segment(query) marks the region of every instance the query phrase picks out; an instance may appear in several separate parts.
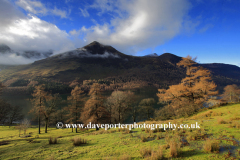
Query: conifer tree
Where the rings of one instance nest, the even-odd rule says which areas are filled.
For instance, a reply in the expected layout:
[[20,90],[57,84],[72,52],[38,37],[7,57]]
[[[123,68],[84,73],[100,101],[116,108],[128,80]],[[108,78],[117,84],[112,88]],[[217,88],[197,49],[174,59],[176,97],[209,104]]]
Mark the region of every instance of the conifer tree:
[[195,63],[196,58],[194,59],[193,60],[191,56],[187,56],[186,58],[182,58],[182,60],[177,64],[179,67],[182,66],[186,68],[186,77],[182,79],[181,83],[179,84],[170,86],[169,89],[158,89],[159,93],[156,95],[159,97],[159,101],[162,102],[168,103],[173,109],[175,116],[187,116],[193,113],[203,106],[204,103],[213,96],[219,93],[215,90],[217,86],[216,85],[211,79],[211,75],[209,70],[203,68],[198,66],[196,66],[196,61]]
[[60,104],[62,99],[61,98],[59,94],[56,94],[52,95],[43,90],[45,89],[45,87],[44,85],[38,85],[40,86],[36,86],[33,95],[32,93],[33,99],[32,101],[34,106],[33,109],[29,112],[35,112],[33,113],[38,114],[38,121],[39,129],[39,133],[40,135],[40,130],[41,118],[43,118],[45,122],[45,133],[47,133],[47,129],[50,117],[56,110],[57,106]]
[[[106,107],[102,104],[104,104],[103,100],[105,99],[102,95],[100,88],[100,85],[96,83],[92,84],[89,94],[90,97],[86,102],[84,106],[81,119],[83,120],[84,124],[86,124],[90,122],[93,124],[97,124],[108,123],[109,121],[110,115],[109,117],[109,112],[107,112]],[[98,130],[98,127],[96,127],[96,130]]]
[[[69,103],[68,107],[63,108],[67,111],[68,114],[65,115],[69,118],[67,118],[67,122],[70,123],[78,124],[80,117],[81,112],[82,112],[84,97],[85,96],[84,91],[80,88],[82,87],[76,86],[75,87],[71,92],[71,96],[70,96],[67,98]],[[76,126],[75,130],[77,134],[77,127]],[[72,127],[72,131],[73,133],[73,129]]]
[[32,101],[33,105],[33,107],[31,111],[30,109],[30,113],[35,113],[38,117],[38,132],[40,135],[41,131],[40,128],[41,122],[41,118],[44,106],[44,105],[43,101],[47,99],[48,93],[44,91],[44,85],[38,85],[40,86],[35,86],[35,89],[32,95],[33,97]]

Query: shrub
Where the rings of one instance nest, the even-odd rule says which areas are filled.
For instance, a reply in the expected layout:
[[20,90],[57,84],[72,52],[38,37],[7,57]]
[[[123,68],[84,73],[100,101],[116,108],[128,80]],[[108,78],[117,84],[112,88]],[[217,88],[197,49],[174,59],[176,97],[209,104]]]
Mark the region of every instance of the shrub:
[[177,140],[171,140],[169,144],[170,148],[170,156],[175,158],[179,156],[180,155],[180,151],[181,143],[176,141]]
[[217,120],[218,124],[226,124],[227,122],[222,119],[223,118],[218,118]]
[[140,149],[140,153],[143,159],[145,157],[151,156],[152,151],[150,147],[146,148],[144,148]]
[[79,137],[75,137],[71,140],[73,141],[73,145],[75,146],[79,146],[83,144],[86,144],[88,142],[84,139]]
[[49,144],[57,144],[57,138],[56,137],[54,138],[50,137],[49,140]]
[[146,142],[147,140],[147,138],[143,135],[140,136],[142,142]]
[[151,156],[151,160],[160,160],[164,159],[163,153],[164,149],[163,145],[162,147],[161,145],[159,149],[157,152],[153,152],[152,150]]
[[219,142],[215,140],[206,139],[208,140],[204,143],[203,148],[205,151],[206,152],[210,153],[211,152],[219,152],[219,147],[220,149],[219,144]]
[[240,123],[235,121],[233,122],[232,123],[230,126],[232,128],[240,129]]
[[197,140],[197,136],[196,132],[189,132],[187,138],[186,137],[187,141],[193,141]]

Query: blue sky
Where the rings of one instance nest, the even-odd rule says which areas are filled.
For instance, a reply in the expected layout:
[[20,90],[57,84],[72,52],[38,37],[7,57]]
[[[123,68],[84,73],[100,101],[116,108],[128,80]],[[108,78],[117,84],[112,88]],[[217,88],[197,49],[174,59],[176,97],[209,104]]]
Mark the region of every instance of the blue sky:
[[236,0],[136,0],[50,0],[0,0],[0,43],[5,43],[15,50],[46,50],[53,49],[55,54],[81,47],[95,40],[114,47],[123,53],[138,56],[154,53],[160,55],[166,52],[174,54],[183,57],[190,55],[197,58],[197,61],[201,63],[226,63],[240,66],[239,46],[240,30],[240,1]]

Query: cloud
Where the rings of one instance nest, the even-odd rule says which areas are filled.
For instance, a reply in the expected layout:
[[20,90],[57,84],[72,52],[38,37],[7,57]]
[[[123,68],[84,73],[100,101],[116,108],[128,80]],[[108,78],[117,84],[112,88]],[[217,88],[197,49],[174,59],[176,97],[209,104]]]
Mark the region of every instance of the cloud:
[[54,7],[54,9],[47,8],[46,6],[39,1],[29,0],[18,0],[16,3],[18,6],[22,8],[26,11],[27,11],[32,14],[44,16],[51,14],[56,16],[60,16],[62,18],[67,18],[67,14],[68,15],[66,11],[58,9],[59,8]]
[[[15,65],[26,64],[31,63],[35,60],[38,60],[36,59],[29,59],[22,56],[18,56],[18,55],[14,53],[10,53],[8,54],[0,55],[0,64],[5,65]],[[1,67],[0,69],[2,69]]]
[[[30,14],[27,16],[24,15],[16,8],[9,2],[6,0],[2,0],[0,3],[0,23],[1,21],[0,30],[0,44],[5,44],[9,46],[12,50],[17,51],[31,50],[44,51],[54,50],[55,54],[69,50],[75,48],[73,42],[69,39],[69,35],[64,31],[61,30],[55,25],[42,20],[35,16]],[[15,58],[17,61],[25,63],[29,62],[29,60],[25,61],[24,58],[20,58],[19,56],[15,56],[12,53],[11,56],[9,55],[4,58],[1,55],[1,61],[5,61],[2,59],[6,59],[6,62],[9,62],[10,60]]]
[[19,0],[15,3],[19,6],[25,10],[31,13],[36,14],[43,14],[43,15],[47,14],[48,10],[47,9],[42,3],[38,1],[24,0]]
[[203,33],[210,29],[214,27],[214,25],[212,24],[206,24],[206,25],[198,31],[201,33]]
[[149,1],[143,0],[119,0],[115,1],[105,0],[96,0],[94,3],[86,7],[85,9],[91,9],[93,8],[98,10],[97,14],[100,16],[104,16],[106,14],[112,17],[111,21],[107,22],[103,24],[96,24],[87,28],[85,27],[78,30],[85,35],[85,39],[89,42],[96,40],[102,43],[112,45],[124,53],[133,54],[138,51],[143,50],[147,48],[152,48],[157,46],[163,44],[177,35],[184,29],[184,23],[192,24],[186,19],[191,5],[187,0],[170,0],[172,1],[164,0],[161,1],[157,0],[153,0]]
[[67,12],[62,10],[58,9],[55,7],[52,11],[53,14],[56,15],[60,16],[62,18],[67,18]]
[[83,9],[79,8],[81,12],[81,14],[85,17],[89,17],[89,13],[88,13],[87,9]]

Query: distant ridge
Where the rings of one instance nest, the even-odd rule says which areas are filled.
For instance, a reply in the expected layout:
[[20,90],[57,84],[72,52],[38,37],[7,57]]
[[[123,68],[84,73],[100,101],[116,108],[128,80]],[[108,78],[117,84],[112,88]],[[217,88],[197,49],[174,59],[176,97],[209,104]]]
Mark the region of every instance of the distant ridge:
[[163,61],[167,61],[175,64],[179,62],[180,60],[181,62],[182,57],[177,56],[171,53],[164,53],[157,58],[161,59]]
[[[176,65],[183,58],[170,53],[164,53],[160,56],[148,57],[144,56],[142,57],[127,55],[120,52],[111,46],[109,45],[104,45],[94,40],[92,43],[82,47],[40,60],[28,65],[11,67],[1,70],[0,81],[5,81],[18,78],[35,80],[38,79],[42,79],[50,81],[56,81],[68,84],[77,79],[81,84],[84,80],[95,79],[103,79],[122,83],[140,81],[153,86],[157,86],[157,88],[166,88],[171,85],[180,83],[186,72],[184,68]],[[216,64],[196,64],[208,68],[212,73],[214,82],[218,85],[218,89],[222,90],[227,84],[235,84],[240,85],[240,68],[236,66],[224,64]]]

